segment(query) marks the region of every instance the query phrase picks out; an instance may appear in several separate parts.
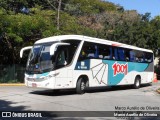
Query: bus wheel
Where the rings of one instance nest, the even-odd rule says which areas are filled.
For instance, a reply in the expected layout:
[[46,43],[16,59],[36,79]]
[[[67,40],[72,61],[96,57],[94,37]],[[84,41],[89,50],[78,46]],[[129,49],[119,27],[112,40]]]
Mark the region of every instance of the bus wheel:
[[140,88],[141,81],[140,77],[136,77],[133,87],[136,89]]
[[83,78],[79,78],[76,86],[76,92],[79,94],[84,94],[86,87],[86,83],[84,79]]

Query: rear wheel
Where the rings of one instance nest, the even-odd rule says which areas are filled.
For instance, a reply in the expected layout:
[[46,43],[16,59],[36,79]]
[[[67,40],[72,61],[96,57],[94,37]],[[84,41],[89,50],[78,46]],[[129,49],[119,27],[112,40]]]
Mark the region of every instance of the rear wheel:
[[133,87],[136,89],[140,88],[141,81],[140,77],[136,77]]
[[84,94],[86,87],[86,83],[84,79],[83,78],[79,78],[76,86],[76,92],[79,94]]

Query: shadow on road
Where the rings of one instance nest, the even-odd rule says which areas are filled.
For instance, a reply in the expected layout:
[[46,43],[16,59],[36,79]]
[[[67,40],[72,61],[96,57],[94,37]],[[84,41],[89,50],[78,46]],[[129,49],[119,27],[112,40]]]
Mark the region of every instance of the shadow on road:
[[0,100],[0,111],[21,111],[25,109],[27,107],[23,106],[19,106],[13,107],[10,105],[16,105],[16,102],[13,102],[4,100]]
[[[16,104],[16,102],[9,101],[5,100],[0,100],[0,120],[53,120],[57,119],[60,120],[64,120],[64,119],[63,115],[67,115],[65,114],[67,113],[68,116],[70,113],[70,112],[62,112],[64,111],[60,112],[62,111],[57,112],[53,111],[38,111],[26,110],[27,106],[15,106]],[[42,115],[42,119],[41,117],[28,117],[28,112],[29,114],[30,112],[41,113]],[[77,120],[77,118],[72,117],[74,118],[69,117],[71,118],[64,118],[67,120]],[[24,113],[26,113],[27,115],[27,117],[20,117],[25,115],[22,113]],[[79,118],[79,120],[84,120],[84,118]],[[74,113],[74,111],[71,112],[73,115]],[[3,113],[3,117],[2,116],[2,111]],[[44,114],[45,117],[43,117]],[[3,112],[8,112],[6,113]]]
[[[26,113],[27,115],[28,116],[28,113],[33,112],[40,112],[41,114],[41,111],[38,111],[26,110],[27,108],[27,106],[16,106],[17,103],[15,102],[4,100],[0,100],[0,120],[51,120],[58,117],[58,114],[57,114],[53,112],[49,112],[49,113],[45,111],[42,112],[42,118],[39,117],[35,118],[37,117],[20,117],[25,115],[23,114],[22,116],[22,113]],[[43,114],[47,116],[48,115],[52,117],[43,117]]]
[[[65,111],[35,111],[29,110],[31,111],[26,110],[27,106],[14,106],[13,108],[13,105],[16,105],[16,102],[13,102],[4,100],[0,100],[0,120],[53,120],[57,119],[58,120],[84,120],[88,118],[89,117],[74,117],[77,115],[80,116],[82,116],[80,115],[85,116],[81,114],[85,113],[83,114],[88,114],[87,111],[67,111],[69,112]],[[42,117],[43,118],[37,117],[28,117],[28,113],[31,113],[29,112],[42,113]],[[20,116],[24,116],[19,114],[23,114],[21,113],[26,113],[27,115],[27,117],[22,117]],[[2,116],[2,112],[6,112],[8,113],[3,113],[3,118]],[[109,118],[108,118],[107,120],[114,120]],[[91,118],[96,120],[96,117]],[[98,118],[103,120],[103,118],[99,118],[101,117]],[[44,118],[43,116],[44,114],[45,116]],[[92,111],[91,113],[93,114]],[[69,117],[64,117],[67,116]],[[96,113],[95,111],[94,113]],[[73,114],[77,114],[75,115]],[[71,116],[75,116],[73,117]]]
[[[92,88],[88,90],[87,89],[87,93],[92,93],[105,92],[119,91],[131,90],[129,89],[134,89],[132,85],[129,85],[125,86],[118,86],[104,87],[96,87],[98,88],[94,87],[96,88]],[[141,85],[141,88],[150,86],[150,84],[143,84],[145,85]]]
[[[1,115],[0,120],[28,120],[28,118],[23,118],[14,116],[17,114],[13,114],[17,112],[18,113],[25,112],[25,108],[27,108],[27,106],[13,106],[16,105],[16,102],[9,101],[5,100],[0,100],[0,113]],[[35,118],[31,118],[30,120],[35,120]],[[41,120],[43,119],[38,119]],[[6,112],[8,113],[5,113]]]
[[72,90],[39,90],[41,91],[37,90],[39,91],[33,91],[29,93],[39,95],[50,96],[59,96],[72,95],[76,94],[76,91],[71,89]]
[[[32,94],[40,95],[49,96],[64,96],[77,94],[75,90],[76,89],[70,89],[66,90],[41,90],[29,92]],[[130,86],[120,86],[104,87],[96,87],[88,88],[86,91],[86,93],[99,93],[106,92],[117,91],[121,91],[133,89],[133,87],[129,85]],[[142,85],[141,88],[146,87],[151,85],[149,84],[144,84],[146,85]]]
[[[93,119],[98,120],[96,119],[103,120],[113,120],[116,118],[112,117],[100,117],[98,113],[96,111],[92,112],[94,111],[83,111],[75,112],[77,111],[73,112],[75,111],[68,112],[64,111],[60,112],[61,111],[57,112],[52,111],[48,112],[43,111],[42,116],[43,114],[47,115],[48,114],[53,117],[49,117],[35,118],[22,117],[24,118],[20,117],[14,117],[13,116],[13,115],[10,115],[13,117],[11,117],[7,117],[3,118],[0,117],[0,120],[56,120],[54,119],[61,120],[95,120]],[[16,102],[8,101],[4,100],[0,100],[0,112],[12,112],[11,114],[14,114],[12,113],[15,112],[22,113],[29,112],[24,109],[28,107],[26,106],[15,106],[13,107],[14,104],[16,104]],[[67,115],[75,116],[76,115],[73,115],[78,113],[78,116],[82,116],[80,115],[83,114],[92,114],[94,113],[93,117],[89,116],[91,117],[63,117],[63,114],[65,114],[65,116],[67,112]],[[159,120],[159,118],[153,117],[141,117],[137,118],[139,117],[134,118],[134,117],[130,119],[135,120]],[[97,114],[98,114],[99,117],[98,118],[94,115]],[[106,111],[102,111],[104,114],[105,112]],[[101,115],[101,111],[99,111],[99,112]],[[34,112],[36,112],[35,110]],[[83,116],[85,115],[82,115]]]

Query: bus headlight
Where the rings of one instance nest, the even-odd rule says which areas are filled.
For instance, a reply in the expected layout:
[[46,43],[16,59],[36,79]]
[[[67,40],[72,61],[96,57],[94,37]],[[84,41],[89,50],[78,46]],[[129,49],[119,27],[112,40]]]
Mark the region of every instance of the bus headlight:
[[36,81],[36,82],[40,81],[47,80],[60,74],[58,73],[54,73],[56,74],[51,74],[47,76],[36,77],[35,75],[35,78],[31,77],[25,77],[26,80],[31,81]]
[[38,78],[38,80],[46,80],[50,78],[47,76],[45,76],[41,78]]
[[46,80],[50,77],[46,76],[48,77],[35,78],[32,78],[26,77],[26,80],[31,81],[35,81],[33,82],[38,81],[36,82]]

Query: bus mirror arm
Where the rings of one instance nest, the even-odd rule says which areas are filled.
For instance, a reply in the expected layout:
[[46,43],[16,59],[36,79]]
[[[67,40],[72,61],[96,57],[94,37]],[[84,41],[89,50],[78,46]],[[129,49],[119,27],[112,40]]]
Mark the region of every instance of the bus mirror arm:
[[23,56],[23,52],[32,48],[32,46],[27,46],[29,47],[25,47],[20,50],[20,58],[24,57]]
[[71,44],[69,43],[55,43],[51,45],[50,50],[50,54],[52,57],[55,53],[55,51],[56,51],[58,46],[69,45]]

